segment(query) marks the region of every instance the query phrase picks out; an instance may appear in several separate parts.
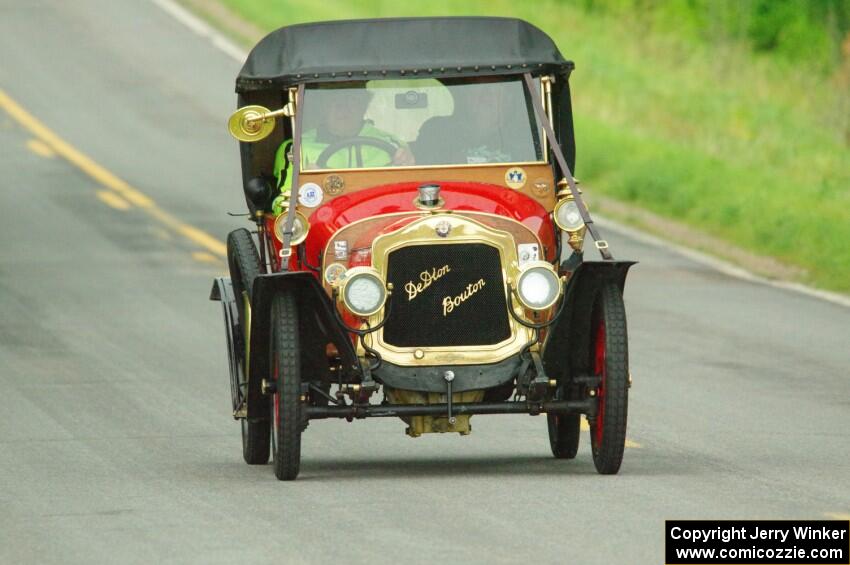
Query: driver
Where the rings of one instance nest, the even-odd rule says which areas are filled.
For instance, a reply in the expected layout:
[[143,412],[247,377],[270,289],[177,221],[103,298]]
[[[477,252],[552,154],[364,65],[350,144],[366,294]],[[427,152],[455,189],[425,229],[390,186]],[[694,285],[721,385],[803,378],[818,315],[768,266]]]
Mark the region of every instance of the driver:
[[[308,113],[304,115],[305,127],[301,139],[301,146],[303,169],[320,169],[378,167],[391,165],[405,166],[414,165],[413,154],[404,142],[375,127],[370,120],[363,119],[373,94],[364,88],[339,90],[313,90],[306,107]],[[275,155],[274,171],[278,186],[282,193],[289,193],[292,177],[288,173],[291,157],[292,139],[287,139],[279,147]],[[333,144],[339,145],[339,149],[329,154],[323,154]],[[356,143],[358,138],[367,138],[366,143]],[[375,140],[375,145],[368,144],[368,139]],[[310,128],[310,121],[316,126]],[[309,119],[316,115],[319,119]]]

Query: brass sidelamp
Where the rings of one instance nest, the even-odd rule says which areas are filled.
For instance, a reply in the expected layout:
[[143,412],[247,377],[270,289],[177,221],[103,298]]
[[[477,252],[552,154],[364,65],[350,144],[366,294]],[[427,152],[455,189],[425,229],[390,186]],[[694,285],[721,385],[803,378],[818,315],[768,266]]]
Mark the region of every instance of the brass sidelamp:
[[[574,196],[570,190],[566,178],[562,178],[557,184],[558,189],[557,194],[558,201],[553,211],[553,219],[560,229],[564,231],[568,234],[568,243],[576,252],[581,252],[585,235],[587,228],[583,220]],[[576,179],[574,179],[577,185],[580,182]],[[581,194],[580,188],[577,193]]]

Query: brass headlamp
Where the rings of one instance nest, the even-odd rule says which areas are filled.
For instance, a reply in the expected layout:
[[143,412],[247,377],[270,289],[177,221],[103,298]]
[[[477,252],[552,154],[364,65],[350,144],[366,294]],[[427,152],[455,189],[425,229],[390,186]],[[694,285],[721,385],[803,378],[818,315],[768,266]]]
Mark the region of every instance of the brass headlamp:
[[340,298],[345,308],[357,316],[368,317],[378,312],[385,304],[390,291],[378,271],[372,267],[359,266],[348,270],[340,284]]

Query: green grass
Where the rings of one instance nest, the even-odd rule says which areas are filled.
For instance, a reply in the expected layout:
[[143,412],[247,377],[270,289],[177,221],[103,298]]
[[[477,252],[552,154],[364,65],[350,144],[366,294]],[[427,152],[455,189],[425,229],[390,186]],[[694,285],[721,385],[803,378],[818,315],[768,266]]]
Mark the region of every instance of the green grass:
[[537,2],[494,0],[407,2],[386,1],[222,0],[227,6],[264,29],[306,21],[347,18],[422,15],[511,15],[532,21],[553,36],[563,53],[578,65],[572,79],[578,151],[577,174],[589,195],[596,191],[689,224],[757,253],[770,255],[804,270],[803,282],[838,291],[850,292],[850,56],[833,64],[755,53],[743,40],[706,41],[693,35],[699,23],[689,22],[684,34],[663,19],[646,19],[625,0],[617,10],[588,9],[552,0]]

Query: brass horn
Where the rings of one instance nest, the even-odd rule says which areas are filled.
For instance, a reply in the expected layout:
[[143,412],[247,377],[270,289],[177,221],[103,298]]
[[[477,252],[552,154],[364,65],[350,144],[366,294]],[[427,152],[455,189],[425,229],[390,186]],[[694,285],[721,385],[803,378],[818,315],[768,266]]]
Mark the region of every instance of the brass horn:
[[251,105],[240,108],[231,115],[228,121],[228,130],[233,137],[240,141],[252,143],[259,141],[269,136],[275,128],[275,119],[280,116],[292,117],[293,113],[293,106],[291,102],[279,110],[273,111],[259,105]]

